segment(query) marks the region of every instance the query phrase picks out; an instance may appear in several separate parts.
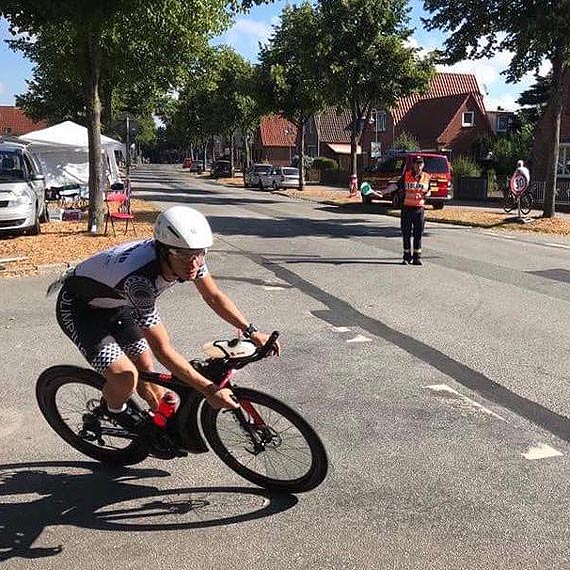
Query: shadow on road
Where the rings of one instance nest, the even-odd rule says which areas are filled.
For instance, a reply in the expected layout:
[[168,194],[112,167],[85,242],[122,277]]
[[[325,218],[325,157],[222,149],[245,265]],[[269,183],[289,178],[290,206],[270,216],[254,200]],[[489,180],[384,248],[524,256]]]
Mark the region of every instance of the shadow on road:
[[150,531],[189,530],[233,524],[269,516],[285,511],[296,505],[297,497],[286,494],[273,494],[257,488],[237,487],[214,487],[162,488],[143,484],[145,479],[170,477],[170,473],[157,469],[128,468],[108,469],[97,463],[85,462],[32,462],[0,465],[0,563],[15,557],[34,559],[59,555],[66,547],[62,544],[37,548],[33,544],[47,526],[64,525],[90,529],[121,531]]

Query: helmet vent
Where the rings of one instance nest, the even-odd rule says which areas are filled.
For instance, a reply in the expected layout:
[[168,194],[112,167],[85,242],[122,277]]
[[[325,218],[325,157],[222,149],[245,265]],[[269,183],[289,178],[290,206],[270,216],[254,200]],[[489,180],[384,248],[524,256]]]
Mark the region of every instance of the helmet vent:
[[181,237],[180,235],[172,226],[168,225],[167,228],[174,236],[180,239]]

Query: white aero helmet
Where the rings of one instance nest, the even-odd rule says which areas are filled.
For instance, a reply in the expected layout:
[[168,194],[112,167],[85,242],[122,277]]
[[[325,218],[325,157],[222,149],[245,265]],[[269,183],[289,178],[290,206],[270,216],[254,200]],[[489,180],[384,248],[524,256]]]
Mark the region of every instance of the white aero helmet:
[[160,213],[155,222],[154,227],[154,238],[159,242],[168,246],[176,248],[193,249],[205,249],[211,247],[213,243],[213,238],[210,226],[205,216],[198,211],[192,208],[184,206],[174,206]]

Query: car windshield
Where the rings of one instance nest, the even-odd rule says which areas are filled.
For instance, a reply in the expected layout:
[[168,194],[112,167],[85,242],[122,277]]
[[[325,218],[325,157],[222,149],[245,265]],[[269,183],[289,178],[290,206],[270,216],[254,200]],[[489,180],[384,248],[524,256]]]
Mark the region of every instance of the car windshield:
[[254,172],[259,173],[268,173],[272,170],[272,166],[270,165],[260,165],[254,167]]
[[429,156],[424,156],[424,171],[433,174],[445,174],[449,173],[449,169],[447,160],[443,157]]
[[13,150],[0,150],[0,179],[3,181],[24,180],[24,169],[21,155]]
[[299,175],[299,171],[298,168],[283,168],[283,174],[286,175],[293,176],[297,176]]

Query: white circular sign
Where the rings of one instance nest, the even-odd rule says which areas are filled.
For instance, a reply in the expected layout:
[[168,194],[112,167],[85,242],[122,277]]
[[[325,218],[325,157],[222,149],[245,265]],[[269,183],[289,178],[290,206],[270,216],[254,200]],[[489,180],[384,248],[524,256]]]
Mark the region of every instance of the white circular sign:
[[523,173],[517,172],[510,178],[510,189],[515,195],[519,195],[523,193],[527,189],[528,183],[528,179]]

